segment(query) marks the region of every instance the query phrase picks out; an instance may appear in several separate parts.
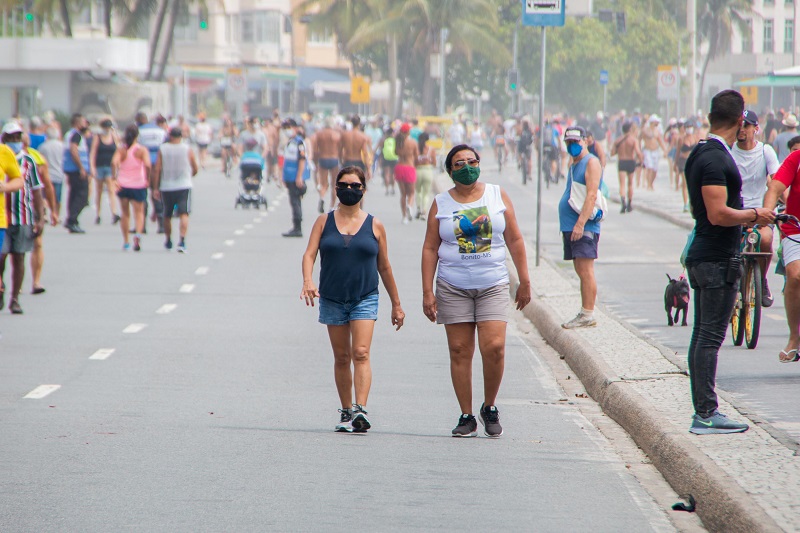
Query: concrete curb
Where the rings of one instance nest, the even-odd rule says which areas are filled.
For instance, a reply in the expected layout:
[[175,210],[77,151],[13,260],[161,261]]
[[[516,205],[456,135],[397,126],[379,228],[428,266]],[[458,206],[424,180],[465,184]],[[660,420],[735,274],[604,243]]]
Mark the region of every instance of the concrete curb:
[[[679,429],[655,416],[646,399],[626,386],[626,382],[614,374],[606,364],[580,336],[561,327],[556,318],[556,312],[548,305],[535,297],[523,312],[549,344],[561,354],[594,400],[602,407],[603,411],[623,427],[646,454],[678,494],[693,496],[697,502],[696,511],[709,531],[776,532],[783,531],[735,480],[729,476],[707,456],[691,443],[683,428]],[[519,283],[516,273],[511,269],[512,283]]]
[[[664,211],[640,204],[635,204],[634,209],[667,221],[679,227],[689,230],[693,229],[694,225],[694,222],[681,219]],[[612,203],[621,205],[620,200],[615,197],[609,198]]]

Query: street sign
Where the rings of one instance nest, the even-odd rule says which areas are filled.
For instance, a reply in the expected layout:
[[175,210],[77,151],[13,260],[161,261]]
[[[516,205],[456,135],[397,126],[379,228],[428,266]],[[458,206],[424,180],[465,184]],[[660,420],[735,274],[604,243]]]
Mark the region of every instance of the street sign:
[[351,77],[351,89],[350,102],[353,104],[368,104],[370,101],[370,86],[366,79],[359,76]]
[[226,76],[226,92],[225,90],[226,101],[230,103],[243,103],[247,101],[248,97],[247,79],[245,70],[241,68],[228,68]]
[[758,87],[752,86],[748,87],[739,87],[739,91],[742,95],[745,101],[745,104],[749,106],[756,106],[758,103]]
[[600,76],[599,80],[601,85],[607,85],[609,81],[609,75],[607,70],[601,70],[600,72]]
[[659,101],[677,100],[679,96],[679,72],[677,66],[669,65],[659,65],[657,69],[657,97]]
[[523,7],[522,20],[523,25],[530,26],[564,26],[565,22],[565,0],[522,0]]

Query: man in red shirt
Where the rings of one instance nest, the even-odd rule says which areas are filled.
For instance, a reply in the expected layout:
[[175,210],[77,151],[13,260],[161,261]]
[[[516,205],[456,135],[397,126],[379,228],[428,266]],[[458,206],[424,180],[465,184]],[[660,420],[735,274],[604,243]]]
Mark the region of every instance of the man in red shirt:
[[[791,225],[787,224],[782,226],[782,232],[786,234],[782,241],[783,251],[783,259],[786,269],[786,283],[784,291],[784,299],[789,331],[789,337],[787,345],[779,356],[780,361],[784,363],[800,361],[800,355],[797,351],[800,347],[800,231]],[[769,185],[764,200],[764,207],[773,210],[778,200],[789,187],[789,192],[786,204],[786,213],[800,218],[800,149],[789,154],[782,164]]]

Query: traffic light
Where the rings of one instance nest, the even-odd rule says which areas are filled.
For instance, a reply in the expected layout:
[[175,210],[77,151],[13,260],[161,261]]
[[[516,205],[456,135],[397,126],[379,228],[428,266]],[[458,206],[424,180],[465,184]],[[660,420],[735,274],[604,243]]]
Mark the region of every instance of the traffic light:
[[508,87],[511,92],[516,92],[518,88],[518,71],[515,69],[509,69],[508,74]]
[[208,9],[205,7],[201,7],[198,9],[199,27],[200,30],[208,30],[209,25],[208,20]]
[[30,22],[34,21],[33,6],[33,0],[26,0],[24,3],[24,17],[25,21]]
[[616,18],[617,33],[623,34],[626,33],[626,20],[625,11],[615,12]]

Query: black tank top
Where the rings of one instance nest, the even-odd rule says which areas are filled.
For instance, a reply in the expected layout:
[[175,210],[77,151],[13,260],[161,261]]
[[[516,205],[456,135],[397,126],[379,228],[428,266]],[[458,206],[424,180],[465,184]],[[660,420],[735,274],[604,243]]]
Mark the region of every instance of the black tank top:
[[96,156],[96,167],[104,167],[111,166],[111,162],[116,149],[116,145],[112,136],[112,140],[110,144],[106,144],[102,142],[102,138],[98,135],[97,139],[98,145]]
[[334,212],[329,212],[320,240],[319,248],[321,259],[319,292],[321,297],[339,303],[353,303],[378,293],[378,278],[377,259],[379,247],[373,231],[373,217],[369,214],[355,235],[342,235],[335,224]]

